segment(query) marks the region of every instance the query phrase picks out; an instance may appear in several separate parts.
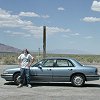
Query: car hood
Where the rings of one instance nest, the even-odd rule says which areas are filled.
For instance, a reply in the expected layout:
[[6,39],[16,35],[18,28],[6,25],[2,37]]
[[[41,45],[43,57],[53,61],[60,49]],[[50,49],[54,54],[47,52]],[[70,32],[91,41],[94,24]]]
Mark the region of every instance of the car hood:
[[17,71],[20,71],[20,68],[18,67],[14,68],[9,68],[4,70],[9,71],[15,71],[13,70]]

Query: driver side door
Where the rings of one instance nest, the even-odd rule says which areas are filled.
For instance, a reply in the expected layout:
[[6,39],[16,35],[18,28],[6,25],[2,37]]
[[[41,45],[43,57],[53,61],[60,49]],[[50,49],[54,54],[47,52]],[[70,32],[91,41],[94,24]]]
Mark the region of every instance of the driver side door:
[[[52,72],[54,60],[52,59],[47,59],[43,61],[42,64],[37,64],[37,66],[34,66],[32,70],[31,68],[31,73],[33,77],[32,80],[32,81],[41,82],[51,82],[52,80]],[[34,76],[34,70],[36,74]]]

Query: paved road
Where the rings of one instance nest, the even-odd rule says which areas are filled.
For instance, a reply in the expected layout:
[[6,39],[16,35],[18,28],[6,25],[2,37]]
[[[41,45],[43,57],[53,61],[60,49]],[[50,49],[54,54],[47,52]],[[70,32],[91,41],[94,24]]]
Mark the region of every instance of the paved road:
[[[17,88],[17,86],[12,82],[7,82],[3,79],[0,78],[0,100],[100,100],[100,80],[96,81],[87,82],[85,86],[83,87],[72,87],[72,86],[70,83],[64,84],[65,83],[61,84],[32,84],[33,87],[31,88],[29,88],[25,86],[21,88]],[[2,71],[2,70],[6,68],[6,66],[4,66],[2,67],[4,68],[0,67],[0,75]],[[100,72],[100,68],[99,67],[99,72]],[[100,66],[96,66],[98,67]]]

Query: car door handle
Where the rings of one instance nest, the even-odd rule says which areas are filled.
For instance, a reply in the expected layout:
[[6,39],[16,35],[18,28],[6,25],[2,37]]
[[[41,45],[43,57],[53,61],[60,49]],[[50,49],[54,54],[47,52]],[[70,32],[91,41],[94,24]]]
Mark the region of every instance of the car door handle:
[[46,69],[50,71],[52,70],[50,69]]
[[67,70],[72,71],[74,69],[69,69]]

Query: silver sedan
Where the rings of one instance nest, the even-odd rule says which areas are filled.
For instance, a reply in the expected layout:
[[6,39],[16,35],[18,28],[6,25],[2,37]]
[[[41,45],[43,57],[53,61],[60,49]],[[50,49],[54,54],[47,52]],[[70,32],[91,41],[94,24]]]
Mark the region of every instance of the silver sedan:
[[[40,83],[38,82],[42,83],[47,82],[45,83],[58,82],[71,82],[73,86],[78,86],[76,87],[82,86],[86,83],[84,82],[87,81],[99,80],[100,75],[99,77],[98,72],[98,71],[96,67],[86,66],[80,64],[80,63],[73,59],[69,58],[61,58],[63,57],[59,58],[58,57],[56,58],[47,58],[40,61],[32,66],[31,65],[30,71],[31,79],[31,83]],[[11,69],[6,69],[1,76],[3,78],[7,81],[14,81],[16,85],[17,84],[19,83],[20,75],[20,68],[15,68]]]

